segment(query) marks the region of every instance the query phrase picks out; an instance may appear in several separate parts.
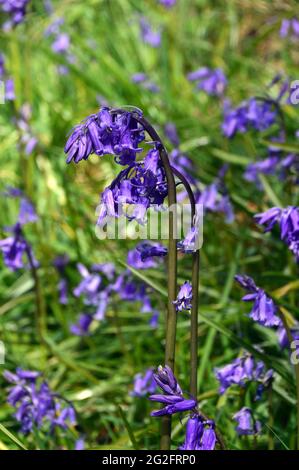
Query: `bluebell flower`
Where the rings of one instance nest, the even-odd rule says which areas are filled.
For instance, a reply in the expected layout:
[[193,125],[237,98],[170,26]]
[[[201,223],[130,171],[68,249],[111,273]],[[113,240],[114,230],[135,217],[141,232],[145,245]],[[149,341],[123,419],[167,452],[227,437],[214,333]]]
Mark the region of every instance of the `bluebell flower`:
[[2,28],[6,31],[10,30],[15,26],[23,22],[25,17],[26,13],[27,6],[30,0],[0,0],[0,6],[3,13],[7,14],[9,18],[7,20],[4,24]]
[[278,326],[280,325],[281,321],[277,315],[278,309],[272,298],[266,294],[264,290],[256,286],[252,278],[244,275],[236,275],[235,279],[248,293],[241,300],[246,301],[253,302],[253,307],[249,316],[255,321],[260,324],[267,327]]
[[[25,261],[24,257],[27,257],[27,262],[29,252],[33,259],[32,249],[24,237],[24,235],[20,223],[16,223],[10,230],[13,234],[7,238],[0,240],[0,250],[3,252],[4,262],[9,269],[13,271],[20,269],[25,267]],[[35,264],[37,262],[34,260]]]
[[185,283],[181,286],[176,300],[173,302],[176,307],[177,312],[178,311],[187,310],[191,310],[192,304],[192,286],[190,282],[189,281],[185,281]]
[[216,445],[217,439],[216,434],[214,428],[215,426],[213,421],[203,419],[203,417],[198,414],[192,414],[188,420],[186,426],[186,434],[185,441],[183,445],[179,447],[179,450],[214,450]]
[[25,434],[32,432],[34,428],[49,428],[52,433],[57,426],[65,430],[70,426],[76,424],[76,416],[73,406],[67,403],[51,390],[47,382],[41,380],[41,373],[34,371],[29,371],[18,368],[14,374],[8,371],[3,372],[4,378],[13,385],[9,388],[8,403],[15,408],[15,418],[20,423],[21,431]]
[[139,243],[136,247],[128,252],[127,259],[127,263],[136,269],[143,269],[156,268],[161,261],[161,257],[166,256],[167,250],[164,246],[158,243],[144,241]]
[[67,163],[73,161],[77,163],[83,159],[87,159],[93,153],[99,155],[110,154],[118,156],[117,162],[123,165],[131,163],[135,160],[136,153],[143,150],[138,148],[138,143],[144,140],[144,136],[143,131],[129,112],[119,115],[110,113],[108,108],[102,107],[98,114],[91,115],[73,129],[69,137],[65,146],[65,153],[67,153]]
[[299,208],[295,206],[289,206],[283,209],[275,207],[268,210],[263,213],[257,214],[253,217],[258,224],[265,226],[265,232],[272,230],[276,224],[279,224],[280,230],[281,239],[286,243],[288,247],[293,253],[295,257],[296,262],[299,262]]
[[70,38],[68,34],[64,33],[59,33],[56,38],[52,45],[52,50],[58,54],[62,54],[66,53],[69,49],[70,45]]
[[242,103],[237,108],[232,108],[228,101],[224,101],[224,117],[222,125],[222,131],[226,137],[231,138],[237,133],[245,133],[250,129],[254,129],[258,131],[263,131],[267,129],[275,123],[277,118],[277,112],[272,103],[254,98],[250,98],[249,100]]
[[159,0],[159,3],[164,6],[164,7],[169,8],[173,7],[176,3],[176,0]]
[[141,397],[145,396],[148,394],[152,394],[156,391],[157,387],[156,381],[155,381],[154,377],[154,373],[152,368],[145,370],[147,371],[143,374],[136,374],[134,378],[134,386],[133,390],[131,394],[132,396]]
[[245,407],[243,407],[240,411],[236,413],[233,417],[234,420],[237,421],[237,425],[236,430],[239,435],[252,435],[257,434],[260,432],[261,428],[261,424],[259,421],[255,421],[253,417],[252,412],[249,408]]
[[160,89],[153,81],[151,81],[147,75],[143,73],[136,73],[131,76],[131,78],[132,82],[139,85],[144,89],[149,91],[153,93],[157,93],[161,90]]
[[140,21],[140,31],[141,37],[144,42],[152,47],[156,48],[160,46],[161,44],[161,31],[159,30],[155,31],[152,27],[147,19],[141,16]]
[[89,334],[89,329],[92,322],[93,318],[91,315],[85,314],[81,314],[78,319],[77,323],[71,325],[70,328],[70,332],[75,335],[78,336],[85,336]]
[[280,35],[282,38],[286,38],[290,33],[292,34],[293,38],[299,38],[299,20],[295,17],[291,18],[293,19],[283,19],[281,25],[280,31]]
[[220,385],[219,392],[221,394],[225,393],[228,388],[234,385],[244,388],[248,382],[255,382],[257,385],[257,392],[256,399],[259,399],[264,389],[268,387],[272,379],[273,375],[272,369],[266,370],[265,365],[262,361],[255,361],[252,355],[247,353],[242,356],[237,358],[231,363],[220,368],[216,368],[214,372],[217,380],[218,380]]
[[197,88],[205,91],[208,95],[217,96],[221,96],[223,93],[227,84],[227,81],[225,76],[221,69],[211,69],[207,67],[203,67],[193,72],[188,74],[187,78],[191,81],[197,81]]
[[178,147],[180,143],[180,141],[175,124],[169,122],[165,124],[164,128],[164,132],[166,136],[173,146]]
[[156,402],[165,404],[166,406],[159,410],[151,412],[151,416],[157,417],[165,415],[171,415],[178,412],[181,412],[196,409],[197,404],[196,400],[192,398],[188,399],[184,398],[183,393],[171,369],[167,366],[164,367],[160,366],[159,367],[156,374],[154,374],[155,381],[164,393],[165,394],[155,394],[150,396],[149,399]]
[[77,439],[75,443],[75,450],[85,450],[85,442],[84,438],[80,437],[82,438]]

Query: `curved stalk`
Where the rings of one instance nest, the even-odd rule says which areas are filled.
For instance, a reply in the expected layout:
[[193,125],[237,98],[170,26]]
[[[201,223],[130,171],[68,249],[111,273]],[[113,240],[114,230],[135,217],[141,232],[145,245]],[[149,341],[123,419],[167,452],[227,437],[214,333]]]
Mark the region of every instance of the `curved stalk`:
[[[191,344],[190,351],[190,394],[197,399],[197,395],[198,389],[197,385],[198,357],[198,304],[199,276],[200,254],[199,249],[192,253],[192,299],[190,340]],[[176,168],[172,167],[173,172],[180,180],[183,184],[188,194],[191,207],[192,224],[194,224],[194,220],[196,213],[196,203],[193,191],[187,180]]]
[[[134,117],[143,127],[149,135],[158,145],[161,161],[165,171],[168,188],[168,202],[171,209],[169,213],[168,267],[168,299],[166,325],[165,358],[165,363],[174,371],[175,361],[176,325],[177,317],[174,302],[177,295],[177,235],[176,192],[176,188],[174,176],[169,160],[167,152],[159,136],[156,131],[146,119],[138,113],[134,113]],[[171,416],[166,416],[162,417],[160,450],[169,450],[171,443]]]

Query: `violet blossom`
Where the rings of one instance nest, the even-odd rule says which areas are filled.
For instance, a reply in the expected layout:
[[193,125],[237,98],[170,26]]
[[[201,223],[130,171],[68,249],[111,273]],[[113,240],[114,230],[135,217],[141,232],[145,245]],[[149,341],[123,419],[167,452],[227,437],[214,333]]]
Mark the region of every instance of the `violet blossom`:
[[167,250],[162,244],[145,241],[139,243],[136,247],[128,252],[127,261],[128,264],[137,269],[141,269],[156,268],[160,262],[162,257],[166,256]]
[[265,291],[261,288],[257,287],[253,279],[248,276],[244,275],[236,275],[235,279],[240,285],[244,289],[248,292],[242,299],[243,301],[248,302],[254,302],[252,309],[249,315],[252,319],[261,325],[268,327],[279,326],[281,322],[280,318],[277,316],[278,308],[271,297],[267,295]]
[[81,314],[78,319],[77,323],[71,325],[70,328],[70,332],[75,335],[78,336],[85,336],[89,334],[89,329],[92,322],[93,318],[91,315],[85,314]]
[[284,38],[288,37],[291,33],[293,38],[299,39],[299,20],[295,17],[291,19],[283,19],[281,25],[280,31],[280,35],[283,39]]
[[239,435],[252,435],[257,434],[260,432],[261,428],[261,423],[258,421],[254,420],[252,413],[252,412],[249,408],[245,407],[244,406],[241,410],[236,413],[233,417],[234,420],[237,421],[237,425],[236,430]]
[[186,424],[186,434],[185,441],[183,445],[179,447],[179,450],[214,450],[216,445],[217,439],[216,434],[214,429],[215,425],[213,421],[204,419],[203,417],[198,414],[194,414],[190,416]]
[[15,100],[14,80],[8,76],[5,65],[5,60],[4,56],[0,52],[0,81],[4,81],[4,99],[8,101],[12,101]]
[[134,387],[132,392],[131,393],[132,396],[139,397],[143,397],[147,395],[148,394],[152,394],[156,391],[157,387],[157,386],[156,382],[154,378],[154,373],[152,368],[149,369],[148,368],[144,374],[139,373],[135,375],[134,380]]
[[185,281],[185,283],[181,286],[176,300],[173,302],[176,307],[177,312],[178,311],[187,310],[191,310],[192,304],[192,286],[190,282],[189,281]]
[[256,214],[254,217],[255,221],[259,224],[265,226],[265,232],[272,231],[272,230],[276,224],[279,224],[281,238],[292,252],[294,254],[296,262],[299,262],[299,208],[295,206],[289,206],[282,209],[277,207],[273,207],[263,213]]
[[231,138],[237,133],[244,133],[251,129],[254,129],[258,131],[263,131],[267,129],[275,123],[277,118],[277,112],[272,102],[265,100],[258,100],[254,97],[242,103],[237,108],[233,108],[228,101],[225,101],[224,106],[224,119],[222,125],[222,129],[223,133],[226,137]]
[[161,90],[160,89],[155,83],[151,81],[147,75],[143,73],[136,73],[131,76],[131,78],[132,82],[139,85],[144,89],[149,91],[153,93],[157,93]]
[[184,398],[183,393],[171,369],[166,365],[165,367],[159,366],[157,373],[154,374],[154,378],[157,384],[165,394],[155,394],[150,396],[149,399],[156,402],[165,404],[166,406],[159,410],[151,412],[151,416],[157,417],[165,415],[171,415],[178,412],[181,412],[195,409],[197,405],[196,400],[192,398],[188,399]]
[[34,428],[42,429],[43,428],[50,428],[51,433],[56,428],[68,429],[68,427],[76,424],[76,415],[73,406],[66,402],[51,390],[47,382],[42,381],[40,372],[33,371],[28,371],[18,368],[14,374],[8,371],[4,371],[4,378],[12,384],[9,390],[8,403],[15,408],[15,418],[20,423],[21,431],[25,434],[32,432]]
[[140,34],[143,41],[147,44],[154,48],[156,48],[160,47],[161,43],[161,31],[159,30],[155,31],[152,27],[147,19],[143,17],[141,17],[139,22],[140,26]]
[[0,0],[0,7],[3,13],[7,14],[10,18],[3,24],[3,28],[6,32],[10,30],[15,26],[23,22],[25,17],[26,13],[27,6],[30,0]]
[[191,81],[197,81],[197,88],[204,91],[209,95],[215,96],[219,96],[223,95],[223,93],[227,84],[227,81],[225,76],[221,69],[217,68],[218,69],[211,69],[207,67],[202,67],[195,71],[188,74],[187,78]]
[[10,270],[15,271],[25,267],[25,263],[24,256],[28,262],[28,254],[33,258],[32,250],[30,246],[26,240],[24,236],[22,228],[20,223],[16,223],[13,227],[9,229],[12,233],[12,235],[0,241],[0,249],[2,252],[5,264]]
[[243,388],[245,387],[247,383],[253,382],[257,384],[256,399],[259,399],[264,389],[268,387],[272,380],[273,374],[273,369],[266,370],[265,365],[262,361],[255,361],[254,357],[248,353],[246,353],[237,358],[230,363],[222,367],[214,369],[215,375],[220,384],[219,393],[221,394],[225,393],[227,389],[234,385]]
[[171,8],[176,4],[176,0],[159,0],[159,3],[162,5],[167,8]]

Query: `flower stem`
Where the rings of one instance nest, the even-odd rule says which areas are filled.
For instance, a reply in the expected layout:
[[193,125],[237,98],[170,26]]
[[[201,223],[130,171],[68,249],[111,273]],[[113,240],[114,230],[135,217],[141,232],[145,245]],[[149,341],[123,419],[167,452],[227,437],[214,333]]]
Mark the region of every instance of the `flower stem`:
[[[168,365],[174,372],[175,362],[176,325],[177,317],[174,303],[177,293],[177,224],[176,201],[176,188],[174,175],[169,160],[166,150],[159,136],[156,131],[146,119],[136,113],[134,117],[144,128],[152,139],[157,142],[161,160],[165,173],[168,187],[169,219],[168,262],[168,299],[166,325],[165,356],[165,365]],[[162,417],[160,446],[161,450],[169,450],[171,445],[171,416],[165,416]]]
[[[190,343],[191,341],[190,354],[190,393],[196,400],[198,391],[197,382],[198,360],[198,292],[199,276],[200,254],[199,250],[195,250],[192,255],[192,299],[191,320]],[[196,201],[192,190],[187,180],[179,171],[172,167],[173,172],[182,182],[188,194],[191,210],[192,224],[194,224],[194,219],[196,215]]]

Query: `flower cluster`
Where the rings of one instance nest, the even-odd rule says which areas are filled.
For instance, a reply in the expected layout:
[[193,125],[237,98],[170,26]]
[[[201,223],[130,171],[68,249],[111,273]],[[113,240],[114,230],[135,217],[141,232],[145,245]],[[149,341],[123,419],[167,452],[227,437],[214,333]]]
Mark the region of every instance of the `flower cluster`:
[[121,300],[131,302],[140,302],[141,306],[140,313],[151,313],[150,326],[155,328],[157,325],[159,313],[152,305],[149,296],[150,289],[146,284],[141,281],[136,281],[129,270],[125,270],[117,276],[113,263],[94,264],[89,271],[84,265],[79,263],[77,266],[82,279],[73,292],[76,297],[82,297],[84,306],[87,312],[80,314],[77,323],[71,325],[70,329],[72,333],[78,336],[85,336],[89,334],[91,325],[93,320],[98,321],[104,320],[107,308],[110,302],[118,296]]
[[295,177],[293,182],[296,184],[298,180],[299,163],[299,159],[298,155],[293,154],[289,154],[282,158],[281,159],[277,152],[272,151],[269,156],[265,159],[249,164],[246,168],[244,175],[244,179],[250,182],[254,182],[259,189],[263,189],[259,177],[260,174],[269,175],[277,175],[281,179],[285,179],[286,176],[293,171]]
[[261,325],[268,327],[278,326],[281,324],[281,320],[277,315],[278,309],[272,298],[266,294],[266,293],[261,287],[257,287],[253,279],[248,276],[244,275],[236,275],[235,279],[240,285],[244,289],[248,292],[242,299],[244,301],[250,301],[254,302],[253,307],[249,316],[255,321]]
[[141,38],[145,44],[147,44],[154,48],[158,48],[161,44],[161,31],[159,30],[154,30],[149,22],[145,17],[141,17],[139,22],[140,26],[140,32]]
[[136,73],[131,76],[131,79],[134,84],[141,85],[142,89],[147,90],[153,93],[158,93],[160,90],[159,86],[154,83],[150,79],[145,73],[139,72],[140,73]]
[[118,164],[125,165],[132,164],[135,160],[137,151],[141,153],[142,149],[138,148],[138,144],[144,140],[144,133],[141,127],[133,117],[132,113],[128,112],[119,114],[110,112],[108,108],[103,107],[97,114],[93,114],[88,117],[80,124],[75,127],[71,133],[65,146],[65,153],[67,153],[67,163],[73,161],[77,163],[83,159],[86,159],[93,153],[100,156],[106,154],[110,154],[114,155]]
[[263,213],[258,214],[254,216],[255,221],[259,224],[265,226],[265,232],[271,231],[277,223],[280,227],[280,232],[281,238],[286,244],[293,254],[294,254],[296,262],[299,262],[299,208],[295,206],[289,206],[283,209],[276,207],[270,209]]
[[266,100],[258,100],[255,98],[250,98],[249,100],[242,103],[234,109],[229,102],[225,100],[224,107],[224,118],[222,128],[223,133],[226,137],[231,138],[237,133],[244,133],[251,129],[259,131],[263,131],[267,129],[275,123],[277,118],[277,111],[274,106],[273,103]]
[[0,241],[0,250],[2,251],[5,265],[11,270],[14,271],[25,267],[25,258],[30,264],[33,263],[37,266],[37,262],[34,257],[31,246],[25,238],[23,231],[23,225],[28,223],[37,221],[38,217],[32,204],[23,194],[20,190],[16,188],[8,187],[5,193],[6,196],[20,199],[19,212],[16,224],[11,227],[6,228],[6,231],[11,232],[10,236]]
[[16,409],[15,416],[16,420],[20,423],[21,431],[25,434],[32,432],[35,428],[39,429],[46,428],[52,432],[57,428],[65,429],[76,424],[76,415],[73,406],[55,394],[50,388],[46,381],[41,381],[41,376],[40,372],[24,370],[18,368],[14,374],[5,370],[4,376],[7,381],[12,384],[8,397],[8,403]]
[[14,80],[12,78],[8,77],[7,76],[7,72],[5,66],[5,60],[3,54],[0,54],[0,80],[5,82],[4,83],[4,99],[8,101],[13,101],[15,98],[14,84]]
[[[273,378],[273,369],[266,370],[264,363],[261,361],[255,361],[252,355],[245,353],[240,357],[236,358],[233,362],[215,370],[215,375],[220,384],[219,393],[222,394],[226,392],[226,390],[232,386],[237,386],[242,388],[251,383],[257,384],[255,395],[255,400],[260,400],[264,390],[268,388],[272,382]],[[241,408],[233,417],[237,422],[236,432],[240,435],[244,435],[255,434],[259,432],[261,428],[260,422],[253,420],[252,411],[248,408]]]
[[[55,53],[65,57],[67,63],[71,64],[75,62],[75,57],[70,53],[70,49],[71,43],[69,35],[61,30],[61,26],[65,23],[63,18],[56,18],[47,28],[45,32],[45,36],[49,36],[53,38],[52,49]],[[58,65],[57,70],[60,75],[64,75],[68,74],[68,65]]]
[[167,8],[171,8],[172,7],[176,4],[176,0],[159,0],[159,3]]
[[190,282],[189,281],[185,281],[185,283],[181,286],[177,296],[177,299],[173,302],[176,307],[176,310],[179,311],[186,310],[190,310],[192,306],[192,286]]
[[16,126],[19,130],[21,136],[19,144],[23,148],[26,155],[31,155],[35,148],[38,142],[36,137],[34,136],[30,125],[30,121],[32,112],[29,104],[24,104],[20,109],[18,118],[16,120]]
[[181,450],[214,450],[217,440],[214,422],[202,417],[196,408],[198,404],[194,398],[185,399],[182,390],[169,366],[164,367],[160,366],[155,374],[154,372],[154,378],[156,383],[163,392],[163,394],[155,394],[150,396],[149,399],[165,405],[162,409],[152,412],[151,415],[156,417],[175,414],[180,412],[191,411],[191,414],[188,419],[186,426],[186,433],[185,442],[178,448]]
[[[106,108],[101,108],[98,114],[91,115],[81,124],[75,127],[66,144],[67,162],[73,161],[77,163],[83,159],[87,159],[92,152],[98,155],[113,154],[117,163],[125,167],[104,191],[101,198],[101,206],[99,212],[98,225],[105,225],[108,216],[116,217],[124,213],[129,219],[144,223],[147,210],[151,205],[158,206],[162,205],[167,194],[167,184],[164,170],[159,157],[159,150],[155,142],[148,152],[143,161],[136,161],[136,155],[144,150],[138,146],[145,138],[144,128],[137,122],[132,112],[114,112]],[[128,205],[133,210],[126,210]]]
[[1,10],[9,16],[9,19],[3,24],[3,28],[6,32],[10,30],[15,26],[23,22],[25,17],[26,13],[27,6],[30,0],[0,0],[0,4]]
[[280,35],[282,38],[286,38],[291,32],[293,36],[293,37],[297,39],[299,38],[299,20],[295,17],[291,19],[283,19],[281,25],[280,31]]
[[236,413],[233,417],[233,418],[237,423],[236,430],[239,435],[253,435],[258,434],[261,430],[261,425],[260,421],[255,420],[251,409],[247,407],[244,407]]
[[129,220],[134,220],[143,225],[146,221],[147,210],[151,207],[159,208],[163,203],[167,195],[167,184],[164,170],[159,157],[159,151],[155,147],[148,152],[143,162],[137,162],[133,163],[119,173],[112,183],[104,191],[101,198],[101,205],[99,213],[98,224],[101,226],[106,223],[107,217],[117,217],[124,214]]
[[171,415],[175,413],[180,412],[196,409],[197,404],[196,400],[192,398],[188,399],[184,398],[183,393],[171,369],[166,365],[165,367],[159,366],[157,373],[154,373],[154,378],[157,384],[165,394],[155,394],[150,396],[149,399],[156,402],[161,403],[166,405],[165,407],[159,410],[151,412],[151,416],[155,416],[157,417],[165,415]]
[[135,375],[134,380],[134,387],[132,392],[131,393],[132,396],[139,397],[143,397],[147,395],[148,394],[153,394],[156,390],[157,386],[156,382],[154,378],[154,373],[152,368],[148,369],[147,369],[143,376],[141,373]]
[[128,264],[136,269],[144,269],[155,268],[161,263],[161,258],[167,256],[167,248],[160,244],[161,243],[157,243],[146,241],[144,241],[139,243],[136,247],[128,252],[127,261]]
[[183,445],[179,447],[179,450],[200,450],[207,451],[214,450],[216,445],[217,439],[215,431],[215,425],[213,421],[204,419],[201,415],[195,414],[190,416],[187,422],[186,427],[186,436]]
[[204,91],[209,95],[215,96],[219,96],[223,95],[227,82],[226,78],[224,74],[221,69],[211,69],[207,67],[202,67],[195,71],[188,74],[187,78],[191,81],[197,81],[197,88]]
[[228,388],[234,385],[244,388],[248,382],[253,382],[257,383],[257,388],[256,399],[260,398],[264,389],[268,387],[272,379],[273,375],[272,369],[266,370],[264,363],[261,361],[255,361],[252,355],[245,353],[243,356],[236,358],[233,362],[215,370],[215,375],[220,384],[219,393],[221,394],[225,393]]

